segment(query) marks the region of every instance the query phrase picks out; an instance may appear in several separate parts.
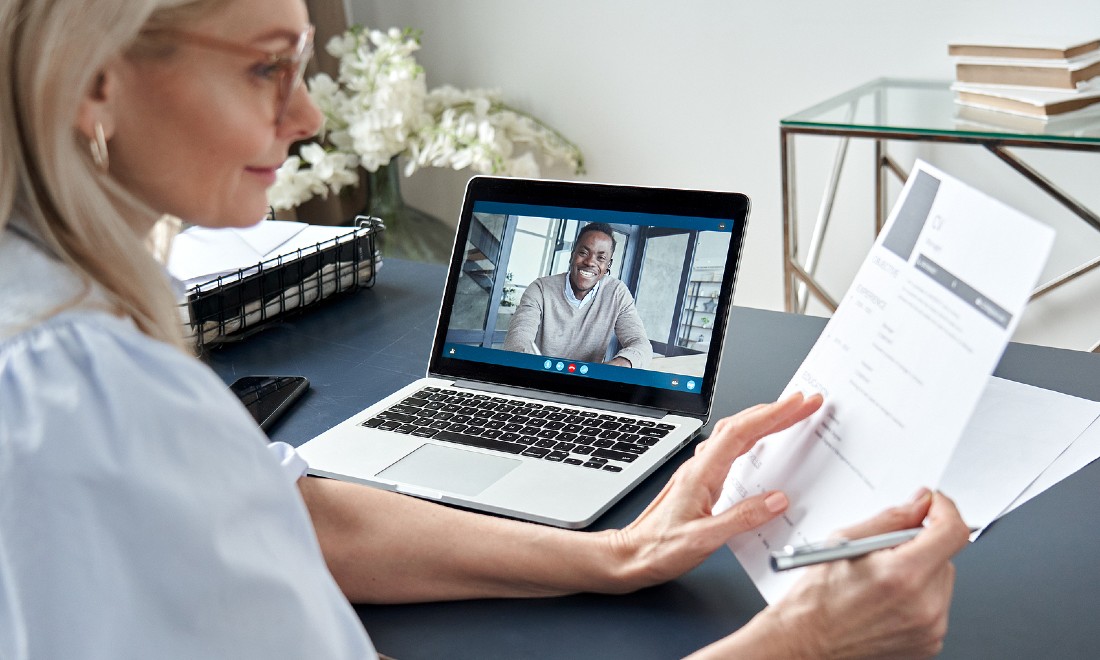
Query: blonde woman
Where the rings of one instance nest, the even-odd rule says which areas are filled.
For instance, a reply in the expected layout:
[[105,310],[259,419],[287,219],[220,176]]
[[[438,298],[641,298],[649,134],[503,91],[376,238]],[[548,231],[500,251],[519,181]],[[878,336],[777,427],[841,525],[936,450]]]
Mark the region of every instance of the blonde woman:
[[[264,214],[267,188],[292,143],[316,133],[322,118],[300,83],[313,34],[302,0],[6,0],[0,4],[0,441],[0,658],[234,658],[373,657],[374,649],[347,601],[396,602],[454,598],[546,596],[586,590],[625,592],[673,578],[696,566],[730,537],[772,519],[789,505],[781,492],[762,494],[717,517],[709,512],[729,464],[761,437],[803,419],[820,405],[820,397],[794,397],[725,419],[646,512],[627,529],[595,533],[571,532],[472,514],[354,485],[303,477],[305,466],[287,445],[270,444],[220,380],[183,347],[171,284],[144,245],[157,219],[166,213],[206,227],[250,225]],[[936,651],[943,638],[953,576],[950,558],[966,542],[966,528],[947,499],[926,492],[849,532],[859,535],[925,523],[928,529],[905,547],[812,570],[792,596],[700,654],[922,655]]]

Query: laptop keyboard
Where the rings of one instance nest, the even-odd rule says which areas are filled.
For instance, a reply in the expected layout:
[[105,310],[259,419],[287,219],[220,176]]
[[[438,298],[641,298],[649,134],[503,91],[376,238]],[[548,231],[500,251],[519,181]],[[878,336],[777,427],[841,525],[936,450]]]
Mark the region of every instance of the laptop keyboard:
[[499,451],[612,472],[619,472],[673,430],[675,425],[649,420],[482,394],[468,391],[426,387],[364,422],[362,426],[441,441]]

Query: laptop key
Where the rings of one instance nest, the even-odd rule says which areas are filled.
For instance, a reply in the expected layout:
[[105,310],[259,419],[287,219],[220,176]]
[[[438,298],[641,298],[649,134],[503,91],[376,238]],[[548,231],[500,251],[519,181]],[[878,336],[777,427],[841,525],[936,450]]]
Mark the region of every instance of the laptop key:
[[592,454],[594,458],[597,457],[625,462],[632,462],[638,457],[635,454],[607,449],[601,448],[595,450]]
[[524,451],[522,451],[522,455],[529,456],[537,458],[541,458],[549,454],[550,450],[545,448],[531,447],[529,448],[524,448]]
[[475,436],[447,430],[441,430],[431,437],[438,440],[487,449],[496,450],[514,454],[518,454],[529,448],[524,445]]
[[603,470],[611,472],[622,472],[622,467],[616,465],[608,464],[603,466]]
[[556,461],[560,462],[569,456],[568,452],[558,451],[551,451],[550,453],[543,457],[546,460]]

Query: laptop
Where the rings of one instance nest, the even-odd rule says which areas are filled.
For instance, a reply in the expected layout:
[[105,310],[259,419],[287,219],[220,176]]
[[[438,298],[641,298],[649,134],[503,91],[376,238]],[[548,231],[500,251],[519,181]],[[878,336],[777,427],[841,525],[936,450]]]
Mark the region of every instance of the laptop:
[[[461,507],[566,528],[584,528],[696,436],[711,412],[750,202],[739,193],[483,176],[476,176],[467,185],[426,375],[299,447],[312,475],[356,482]],[[601,333],[609,336],[604,350]]]

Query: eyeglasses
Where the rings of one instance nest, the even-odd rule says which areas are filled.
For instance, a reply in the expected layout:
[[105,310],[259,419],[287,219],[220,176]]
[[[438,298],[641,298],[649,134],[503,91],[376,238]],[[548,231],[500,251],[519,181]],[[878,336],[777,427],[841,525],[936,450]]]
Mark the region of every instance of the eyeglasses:
[[266,78],[274,78],[277,82],[277,99],[275,119],[276,125],[280,124],[288,109],[292,95],[302,82],[307,65],[313,54],[315,27],[308,24],[299,35],[292,54],[275,53],[259,48],[224,40],[204,34],[168,28],[151,30],[142,33],[149,35],[165,34],[188,44],[234,54],[261,59],[262,63],[257,66],[257,75]]

